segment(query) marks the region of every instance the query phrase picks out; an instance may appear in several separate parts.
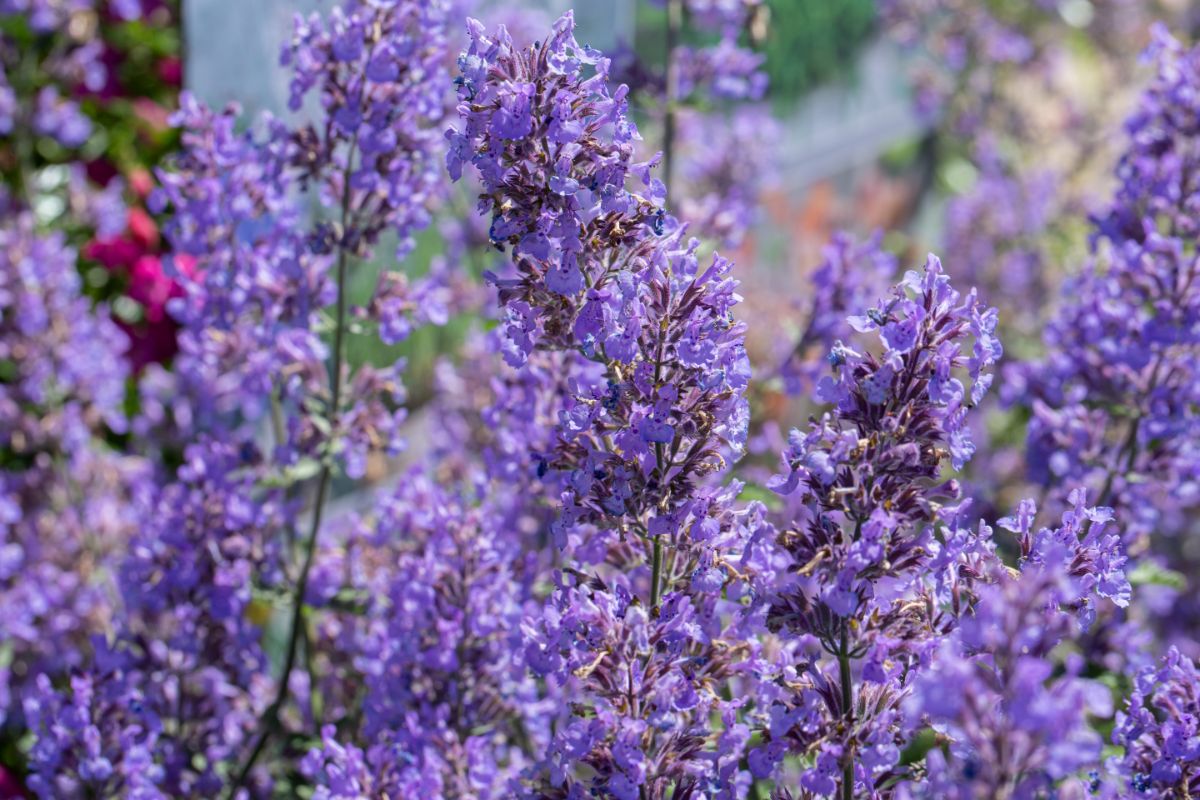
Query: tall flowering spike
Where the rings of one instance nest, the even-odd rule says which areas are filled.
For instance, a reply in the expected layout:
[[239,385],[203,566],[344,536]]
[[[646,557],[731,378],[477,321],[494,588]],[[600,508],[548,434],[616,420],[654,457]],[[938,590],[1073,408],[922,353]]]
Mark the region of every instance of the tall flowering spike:
[[[632,159],[637,130],[627,115],[625,87],[610,93],[607,81],[608,59],[574,41],[574,20],[569,12],[556,23],[553,35],[537,46],[517,51],[503,26],[491,39],[476,20],[468,22],[472,45],[460,56],[459,97],[463,131],[452,128],[447,134],[450,146],[446,164],[456,181],[467,163],[475,165],[483,182],[479,211],[492,214],[490,240],[497,246],[510,249],[521,275],[517,282],[504,284],[506,299],[520,299],[547,317],[533,338],[551,337],[559,344],[569,343],[571,312],[577,312],[585,289],[594,287],[609,272],[620,268],[615,262],[664,223],[658,204],[663,187],[649,177],[650,164],[635,164]],[[625,183],[634,174],[642,179],[644,195],[629,190]]]
[[[1067,608],[1083,590],[1071,573],[1070,549],[1062,548],[1053,560],[1027,564],[1016,577],[996,562],[988,583],[977,585],[977,600],[958,628],[936,646],[932,666],[916,679],[904,704],[913,726],[931,725],[939,740],[926,756],[924,778],[901,786],[900,798],[1036,797],[1055,790],[1062,782],[1098,766],[1103,739],[1090,725],[1089,716],[1104,718],[1112,714],[1112,694],[1105,685],[1080,675],[1085,663],[1080,657],[1069,658],[1063,672],[1051,652],[1061,641],[1078,633],[1079,624]],[[1083,786],[1074,787],[1083,797]]]
[[626,116],[624,88],[609,92],[606,59],[574,41],[572,17],[565,15],[546,42],[518,52],[503,29],[488,37],[478,23],[469,23],[472,44],[460,59],[459,97],[463,128],[450,131],[449,169],[455,177],[470,162],[482,177],[481,211],[492,214],[491,241],[512,255],[516,277],[491,277],[499,288],[506,359],[532,379],[553,358],[564,374],[528,385],[547,407],[560,409],[550,441],[538,438],[537,473],[559,496],[559,513],[551,529],[568,562],[544,608],[527,615],[526,658],[536,673],[573,702],[556,728],[549,750],[526,776],[528,795],[550,799],[602,791],[621,798],[659,798],[737,783],[744,740],[720,741],[709,711],[737,715],[713,697],[744,653],[727,601],[745,599],[751,566],[745,544],[764,528],[761,508],[732,509],[738,487],[718,488],[710,482],[742,448],[749,415],[744,393],[749,376],[741,325],[731,318],[738,297],[729,262],[716,255],[706,268],[676,222],[659,207],[663,186],[649,174],[653,163],[632,162],[633,125]]
[[348,197],[348,211],[331,234],[353,252],[374,245],[383,231],[393,231],[399,240],[399,259],[412,247],[411,233],[429,223],[429,204],[440,192],[440,129],[446,110],[448,0],[406,0],[383,3],[355,0],[335,9],[327,16],[297,17],[293,41],[283,48],[282,64],[292,67],[290,107],[299,111],[308,93],[317,90],[327,125],[310,124],[292,134],[290,158],[307,180],[320,181],[325,205],[336,208]]
[[1159,64],[1156,78],[1143,94],[1139,109],[1126,123],[1130,141],[1116,171],[1120,184],[1112,205],[1095,219],[1095,256],[1065,290],[1062,307],[1044,335],[1049,353],[1043,361],[1014,369],[1014,388],[1027,387],[1023,401],[1032,408],[1028,439],[1032,477],[1050,488],[1053,500],[1064,505],[1071,486],[1087,485],[1100,502],[1114,506],[1133,543],[1154,531],[1169,532],[1187,529],[1186,514],[1170,513],[1200,504],[1196,454],[1200,449],[1200,343],[1195,331],[1200,314],[1200,261],[1194,253],[1200,197],[1195,189],[1200,173],[1200,131],[1195,122],[1200,92],[1200,48],[1186,50],[1160,28],[1151,51]]
[[[493,214],[492,241],[512,251],[518,278],[496,278],[505,315],[506,357],[521,365],[535,349],[578,352],[582,357],[558,424],[558,439],[541,470],[564,479],[564,514],[557,527],[561,545],[573,531],[589,523],[638,531],[644,535],[675,534],[705,511],[686,502],[698,479],[724,467],[726,454],[741,452],[748,421],[748,407],[743,395],[749,375],[740,323],[733,322],[731,309],[739,301],[729,262],[717,256],[706,269],[699,264],[696,243],[683,244],[682,233],[655,203],[662,186],[649,175],[650,164],[632,164],[631,139],[635,132],[625,115],[623,88],[610,94],[605,81],[607,60],[574,42],[572,17],[565,15],[545,43],[517,52],[502,29],[490,39],[476,22],[471,24],[472,45],[460,60],[463,131],[451,130],[450,168],[455,175],[468,160],[478,168],[484,187],[480,208]],[[648,192],[646,196],[627,188],[627,178]]]
[[112,570],[137,530],[154,483],[147,463],[112,451],[102,440],[111,432],[125,432],[126,338],[101,307],[94,310],[83,293],[74,255],[60,235],[38,236],[31,219],[22,215],[0,224],[0,415],[0,607],[0,637],[5,655],[0,660],[0,722],[19,724],[22,701],[41,671],[58,678],[82,666],[90,650],[89,637],[107,630],[114,612]]
[[804,316],[802,333],[786,356],[780,370],[786,392],[793,395],[809,395],[829,368],[826,358],[838,341],[851,341],[855,333],[846,318],[882,297],[897,274],[897,262],[895,257],[880,247],[882,235],[878,232],[866,241],[857,242],[848,233],[838,232],[823,250],[823,258],[809,279],[811,294],[803,311]]
[[909,272],[890,298],[849,322],[858,331],[877,335],[879,350],[859,352],[838,342],[829,355],[834,373],[820,382],[817,396],[833,404],[833,411],[812,422],[807,432],[793,431],[784,458],[785,471],[771,482],[777,493],[799,496],[797,517],[778,540],[793,562],[769,590],[768,624],[777,632],[797,639],[794,691],[774,701],[764,744],[753,752],[756,776],[769,777],[788,750],[820,754],[802,778],[806,790],[822,796],[886,782],[902,745],[899,703],[909,669],[926,660],[934,636],[953,624],[953,606],[942,601],[947,586],[956,586],[960,556],[974,549],[967,536],[934,536],[934,523],[953,522],[954,515],[942,507],[959,496],[956,481],[940,481],[946,462],[959,470],[972,453],[965,414],[986,392],[1000,347],[994,337],[995,311],[982,308],[973,292],[965,298],[952,288],[936,257],[930,256],[923,273]]
[[1124,749],[1124,754],[1110,759],[1110,770],[1120,777],[1123,796],[1166,798],[1195,794],[1200,788],[1200,718],[1196,715],[1200,702],[1200,677],[1194,662],[1172,647],[1158,665],[1146,667],[1135,676],[1134,687],[1117,719],[1112,735],[1114,744]]
[[236,106],[216,114],[185,93],[173,121],[182,131],[183,148],[168,170],[160,171],[161,188],[152,200],[171,214],[163,229],[175,253],[195,264],[189,275],[180,275],[186,295],[172,303],[172,311],[183,327],[179,335],[181,353],[175,370],[191,403],[190,416],[201,431],[240,415],[254,422],[267,412],[272,390],[287,400],[324,392],[326,347],[316,329],[317,314],[332,302],[331,258],[305,243],[299,213],[292,198],[296,182],[286,163],[286,128],[277,120],[265,119],[262,132],[239,132]]

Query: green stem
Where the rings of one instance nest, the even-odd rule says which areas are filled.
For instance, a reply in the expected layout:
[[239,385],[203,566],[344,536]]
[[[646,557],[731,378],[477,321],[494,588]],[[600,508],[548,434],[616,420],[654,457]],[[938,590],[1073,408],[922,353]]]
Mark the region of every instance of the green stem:
[[652,556],[652,568],[650,592],[650,610],[657,609],[660,601],[663,552],[662,546],[661,535],[654,537]]
[[[848,623],[843,619],[838,652],[838,659],[843,709],[843,717],[848,735],[853,713],[853,695],[848,636]],[[844,765],[842,783],[842,800],[853,800],[854,772],[853,758],[849,758]]]
[[678,67],[675,56],[675,52],[683,24],[684,6],[683,0],[667,0],[666,51],[666,89],[663,137],[663,181],[666,192],[665,208],[670,209],[672,183],[674,168],[674,148],[677,120]]
[[[279,728],[279,715],[289,695],[290,676],[295,667],[304,620],[304,600],[316,551],[316,545],[332,477],[332,455],[327,453],[319,474],[311,524],[305,544],[304,559],[293,597],[293,607],[283,668],[272,704],[268,707],[250,755],[243,764],[229,790],[228,796],[231,800],[245,783],[271,736]],[[342,248],[338,255],[336,316],[331,374],[331,403],[329,413],[332,430],[336,430],[336,421],[341,400],[344,332],[346,312],[346,279],[348,264],[347,252]]]

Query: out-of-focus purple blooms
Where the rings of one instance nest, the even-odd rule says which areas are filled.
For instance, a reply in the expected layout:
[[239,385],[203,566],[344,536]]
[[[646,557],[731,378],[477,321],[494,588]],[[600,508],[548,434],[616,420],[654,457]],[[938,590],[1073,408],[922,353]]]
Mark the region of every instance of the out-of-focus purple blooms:
[[68,691],[55,691],[48,677],[40,675],[36,689],[23,702],[28,726],[38,737],[30,753],[29,788],[41,799],[96,796],[123,797],[140,800],[164,800],[172,795],[162,790],[163,769],[154,762],[153,751],[164,722],[154,715],[145,713],[140,692],[134,685],[102,683],[98,686],[90,675],[72,678]]
[[97,0],[0,0],[0,15],[25,16],[31,29],[39,33],[46,33],[64,26],[73,14],[92,10]]
[[885,294],[896,274],[897,262],[895,257],[880,247],[882,235],[878,232],[866,241],[857,242],[848,233],[838,232],[823,250],[823,259],[810,277],[811,297],[803,311],[802,333],[786,357],[780,369],[786,391],[792,395],[811,395],[819,380],[828,370],[830,361],[842,358],[843,347],[834,349],[839,342],[852,342],[856,332],[846,320],[852,313],[869,306]]
[[0,462],[0,606],[0,635],[8,650],[0,673],[0,720],[10,711],[19,717],[22,697],[39,671],[58,676],[81,666],[88,653],[90,636],[107,630],[113,611],[112,569],[136,530],[153,482],[147,465],[109,450],[102,437],[128,429],[124,406],[127,368],[122,356],[129,343],[123,333],[83,295],[73,250],[66,247],[61,235],[38,236],[29,217],[20,215],[0,226],[0,362],[5,366],[0,382]]
[[325,206],[348,208],[332,235],[353,252],[374,245],[383,231],[390,231],[399,238],[397,258],[403,258],[412,247],[411,233],[429,224],[429,204],[440,191],[440,127],[446,111],[448,3],[443,0],[412,0],[384,3],[357,0],[335,9],[324,19],[319,15],[296,18],[294,38],[283,50],[282,63],[292,68],[290,108],[299,110],[310,91],[317,90],[328,125],[308,125],[292,133],[290,159],[308,181],[319,181]]
[[898,798],[1035,797],[1054,788],[1063,780],[1098,765],[1103,740],[1091,726],[1091,717],[1106,718],[1112,714],[1112,697],[1108,687],[1080,675],[1084,660],[1069,657],[1063,673],[1050,653],[1061,641],[1078,633],[1077,617],[1069,609],[1080,592],[1070,561],[1070,548],[1051,548],[1045,560],[1027,563],[1016,576],[997,563],[985,583],[976,584],[977,600],[955,630],[936,647],[931,666],[916,679],[904,707],[914,726],[931,725],[939,740],[926,756],[924,779],[903,785]]
[[766,58],[737,44],[736,39],[724,38],[714,46],[705,48],[678,47],[673,54],[679,74],[675,100],[683,102],[702,94],[718,100],[762,100],[767,88],[767,75],[761,70]]
[[778,139],[778,127],[768,110],[755,106],[741,106],[726,115],[682,110],[678,115],[675,145],[680,157],[680,185],[676,193],[679,217],[704,237],[727,247],[738,247],[757,218],[759,196],[769,178],[770,166]]
[[1166,798],[1184,795],[1200,790],[1200,720],[1196,710],[1200,702],[1200,679],[1194,662],[1172,647],[1158,665],[1145,667],[1134,678],[1134,688],[1119,712],[1113,734],[1113,742],[1125,751],[1109,760],[1110,771],[1117,775],[1127,796]]
[[78,148],[86,141],[91,132],[91,122],[82,112],[77,103],[62,98],[54,87],[47,86],[40,91],[36,99],[36,107],[32,121],[34,131],[39,134],[53,138],[66,148]]
[[1023,172],[1015,170],[995,153],[995,143],[985,136],[976,145],[975,161],[980,171],[975,184],[962,195],[951,199],[946,207],[946,249],[956,255],[956,263],[963,280],[978,288],[1006,311],[1006,328],[1027,336],[1039,333],[1044,305],[1034,299],[1047,296],[1051,288],[1046,249],[1049,230],[1068,214],[1063,206],[1063,190],[1054,174],[1047,170]]
[[1121,182],[1112,205],[1096,218],[1095,256],[1065,288],[1062,304],[1044,334],[1048,352],[1042,361],[1013,367],[1009,391],[1032,410],[1027,444],[1032,477],[1050,489],[1052,501],[1065,505],[1072,486],[1087,485],[1100,502],[1113,505],[1132,546],[1141,547],[1149,533],[1169,534],[1189,528],[1186,515],[1165,513],[1166,509],[1187,509],[1200,503],[1200,413],[1200,338],[1195,334],[1200,313],[1200,263],[1193,252],[1200,200],[1194,185],[1200,170],[1195,119],[1200,86],[1200,49],[1185,50],[1160,28],[1152,51],[1158,62],[1158,76],[1142,96],[1140,109],[1128,120],[1129,146],[1116,171]]
[[[415,470],[408,472],[393,491],[382,493],[374,511],[338,541],[331,540],[318,562],[313,583],[316,605],[325,607],[325,620],[318,629],[321,657],[346,664],[318,682],[327,712],[362,721],[349,728],[350,741],[366,743],[366,772],[358,778],[361,790],[415,780],[439,797],[509,798],[510,784],[527,764],[524,750],[533,742],[546,744],[545,723],[552,715],[525,664],[521,623],[532,603],[538,559],[525,551],[521,532],[506,524],[508,497],[476,498],[470,485],[439,485]],[[333,797],[352,796],[340,772],[365,757],[349,746],[341,752],[327,737],[324,748],[309,755],[305,769]],[[347,597],[362,606],[346,610]]]

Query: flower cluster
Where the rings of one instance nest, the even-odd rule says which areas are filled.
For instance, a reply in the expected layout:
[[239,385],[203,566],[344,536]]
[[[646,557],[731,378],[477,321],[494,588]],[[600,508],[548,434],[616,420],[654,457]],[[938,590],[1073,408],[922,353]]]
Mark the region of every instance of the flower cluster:
[[[104,658],[97,657],[73,698],[47,683],[32,701],[52,731],[56,714],[88,714],[95,760],[110,764],[108,772],[76,763],[77,745],[71,736],[43,735],[33,767],[41,795],[126,792],[133,771],[168,797],[208,797],[223,790],[267,794],[280,772],[257,759],[291,718],[293,685],[313,678],[295,668],[310,600],[309,580],[335,464],[351,479],[361,477],[371,454],[398,452],[405,391],[398,375],[404,364],[350,366],[344,357],[351,320],[369,312],[350,308],[346,286],[351,266],[387,229],[403,243],[426,220],[439,134],[432,127],[444,107],[438,87],[445,59],[442,5],[361,3],[335,15],[328,31],[317,19],[304,23],[291,54],[300,94],[308,81],[320,85],[331,134],[324,140],[270,118],[241,132],[235,108],[218,115],[186,95],[175,121],[183,130],[183,148],[151,202],[170,218],[164,228],[182,294],[166,303],[180,327],[180,351],[169,374],[159,369],[143,381],[136,430],[170,431],[171,441],[156,442],[183,462],[159,491],[117,564],[123,604]],[[385,272],[370,310],[381,316],[382,337],[393,342],[406,336],[405,321],[443,319],[432,305],[413,313],[412,297],[435,298],[437,275],[411,292],[397,276]],[[280,677],[263,648],[265,628],[277,623],[271,599],[291,596]],[[306,220],[295,195],[313,186],[337,212],[337,221]],[[317,477],[308,537],[296,553],[304,484]],[[343,48],[373,50],[384,32],[400,49],[367,61],[351,58]],[[390,106],[392,102],[427,105],[424,116]],[[355,112],[369,119],[352,125]]]
[[82,665],[91,635],[103,632],[110,623],[115,588],[112,582],[113,559],[124,552],[137,527],[151,481],[148,466],[111,450],[103,440],[128,428],[124,407],[127,374],[121,357],[127,345],[124,335],[83,297],[73,251],[65,246],[62,235],[38,236],[28,216],[6,222],[0,232],[0,422],[4,435],[0,448],[0,598],[5,609],[0,625],[7,652],[0,674],[0,695],[4,700],[0,718],[19,713],[21,692],[40,671],[57,675]]
[[181,82],[175,10],[161,0],[9,0],[0,5],[0,189],[0,205],[9,213],[32,211],[40,223],[66,232],[74,241],[94,237],[82,251],[89,260],[94,244],[134,247],[140,252],[114,263],[112,247],[100,261],[109,272],[89,277],[89,294],[109,301],[114,317],[130,337],[129,360],[137,367],[167,360],[173,354],[174,324],[163,316],[157,294],[172,289],[151,244],[142,240],[149,218],[135,205],[127,227],[126,201],[143,201],[150,180],[148,171],[175,141],[163,123]]
[[[509,797],[510,785],[526,765],[525,746],[543,739],[545,706],[523,659],[521,621],[532,599],[539,561],[526,556],[526,544],[516,529],[505,524],[505,498],[476,498],[469,485],[439,486],[415,469],[392,491],[383,493],[369,518],[354,525],[340,541],[330,541],[318,559],[311,586],[314,605],[329,612],[315,631],[315,656],[338,666],[318,683],[325,719],[339,719],[351,735],[340,748],[330,733],[322,750],[311,753],[305,767],[315,781],[339,798],[354,779],[362,791],[421,785],[440,796]],[[350,742],[368,742],[365,758]]]
[[482,176],[481,210],[492,212],[491,240],[512,253],[516,277],[493,276],[504,307],[505,357],[532,377],[530,363],[557,357],[567,380],[530,385],[531,392],[561,404],[548,451],[540,454],[538,475],[561,492],[554,539],[580,567],[608,565],[617,572],[609,578],[572,567],[559,574],[551,601],[527,621],[530,666],[575,703],[530,780],[532,796],[557,797],[592,790],[624,797],[666,797],[673,785],[691,792],[736,780],[742,743],[725,740],[716,757],[705,751],[715,736],[708,713],[720,705],[713,694],[743,652],[721,603],[745,595],[746,542],[761,525],[761,509],[733,510],[733,491],[709,483],[744,446],[748,408],[743,394],[749,377],[740,324],[731,318],[737,298],[729,262],[715,255],[709,268],[700,266],[697,242],[684,243],[684,230],[659,206],[663,187],[631,153],[636,130],[626,116],[624,88],[608,91],[608,61],[574,42],[572,18],[564,16],[547,42],[518,51],[502,29],[493,38],[471,23],[472,45],[460,60],[460,111],[466,126],[450,131],[452,176],[469,160]]
[[[1087,484],[1118,511],[1133,543],[1154,531],[1165,533],[1188,528],[1186,519],[1159,512],[1168,505],[1182,510],[1200,501],[1196,454],[1200,451],[1200,397],[1197,393],[1200,350],[1194,331],[1200,308],[1200,267],[1193,252],[1197,200],[1194,185],[1200,166],[1196,151],[1195,99],[1200,82],[1200,49],[1186,50],[1159,28],[1154,49],[1159,71],[1128,124],[1129,146],[1116,171],[1121,183],[1113,203],[1096,221],[1096,255],[1066,287],[1062,306],[1046,330],[1046,357],[1013,370],[1017,387],[1025,385],[1031,413],[1028,447],[1034,479],[1050,488],[1061,503],[1072,485]],[[1165,491],[1174,498],[1170,505],[1158,501]]]
[[[870,790],[887,777],[899,754],[900,700],[908,670],[925,660],[936,636],[953,623],[926,574],[936,553],[944,569],[958,558],[939,549],[970,545],[967,539],[940,541],[934,534],[934,523],[948,520],[944,506],[958,498],[957,483],[939,480],[945,460],[959,471],[973,452],[965,414],[979,402],[992,380],[988,370],[1002,352],[994,335],[996,311],[983,309],[972,292],[965,298],[952,288],[937,259],[931,255],[922,273],[909,272],[891,297],[850,322],[860,332],[876,332],[883,350],[877,355],[836,343],[829,356],[835,372],[818,384],[818,397],[834,405],[832,412],[812,422],[807,432],[792,431],[783,471],[770,485],[780,494],[802,496],[795,519],[779,539],[793,563],[771,590],[768,623],[774,631],[801,640],[790,695],[774,705],[767,740],[758,750],[757,776],[768,777],[788,750],[818,753],[815,765],[805,772],[801,785],[814,794],[831,795],[839,781],[846,795],[859,783]],[[864,659],[861,689],[854,691],[853,662]],[[821,657],[821,650],[835,657],[836,676]]]
[[1070,658],[1061,674],[1051,653],[1055,646],[1076,634],[1078,624],[1064,607],[1080,593],[1069,567],[1069,549],[1055,550],[1060,560],[1030,565],[1014,577],[1001,567],[994,570],[989,582],[977,587],[978,599],[955,631],[939,644],[931,668],[918,677],[904,706],[915,724],[931,726],[937,741],[925,758],[926,775],[901,787],[900,798],[969,798],[987,796],[1036,797],[1098,764],[1103,739],[1091,726],[1089,717],[1108,718],[1112,713],[1112,694],[1106,686],[1082,676],[1083,659]]
[[334,9],[326,21],[318,15],[297,19],[294,40],[283,49],[282,65],[292,67],[290,107],[297,112],[310,92],[317,89],[328,125],[323,128],[310,124],[291,133],[290,162],[301,170],[303,180],[320,182],[325,206],[348,209],[329,235],[343,247],[355,252],[374,245],[383,231],[390,231],[398,238],[398,260],[412,247],[411,232],[429,224],[429,204],[442,184],[436,154],[439,124],[445,111],[447,3],[441,0],[427,2],[355,3]]
[[1121,790],[1141,796],[1164,798],[1197,791],[1197,763],[1200,759],[1198,722],[1195,709],[1200,701],[1200,682],[1195,663],[1172,647],[1158,665],[1146,667],[1135,676],[1135,685],[1125,708],[1118,713],[1112,741],[1124,749],[1124,755],[1113,759],[1112,769],[1121,779]]
[[[224,770],[250,737],[271,687],[260,642],[261,633],[251,611],[253,575],[276,573],[284,516],[280,498],[259,494],[236,446],[216,444],[189,447],[176,482],[165,488],[142,530],[128,543],[129,552],[119,569],[125,608],[115,645],[96,657],[89,673],[62,695],[46,683],[26,703],[27,713],[54,735],[41,736],[32,765],[41,797],[82,796],[145,784],[170,797],[210,797],[224,785]],[[68,718],[77,720],[67,731],[58,731]]]
[[761,106],[739,106],[727,115],[709,114],[692,110],[681,111],[678,116],[676,148],[680,157],[679,189],[676,193],[680,218],[723,247],[738,247],[755,221],[759,197],[769,176],[773,144],[778,138],[778,127],[769,113]]
[[[749,228],[769,130],[746,108],[721,132],[687,105],[758,97],[762,0],[666,0],[666,74],[631,89],[611,79],[640,72],[579,43],[569,11],[544,36],[468,21],[453,81],[450,20],[473,0],[348,0],[328,14],[300,18],[282,55],[301,122],[212,111],[187,94],[174,118],[182,151],[135,191],[164,222],[135,210],[89,244],[82,262],[41,216],[15,213],[0,229],[0,788],[45,798],[470,798],[663,800],[1176,797],[1200,791],[1195,638],[1180,594],[1200,482],[1197,410],[1197,54],[1157,34],[1158,73],[1132,121],[1115,202],[1095,218],[1094,254],[1045,336],[1045,357],[1013,366],[1004,390],[1021,405],[978,420],[1001,357],[1001,312],[956,286],[935,255],[899,279],[881,240],[837,235],[814,273],[782,365],[754,384],[735,266],[709,246],[736,244]],[[1010,159],[999,96],[1053,48],[1024,21],[1082,13],[1046,0],[1022,15],[952,0],[891,0],[888,19],[926,8],[960,82],[946,102],[982,177],[949,211],[956,262],[987,287],[999,262],[1027,293],[1050,285],[1047,236],[1062,221],[1064,189]],[[129,294],[179,331],[177,352],[136,370],[120,358],[130,339],[86,291],[146,260],[162,268]],[[4,35],[78,22],[88,0],[0,0]],[[1023,455],[1047,490],[996,520],[1023,483],[1003,474],[962,491],[977,456]],[[752,403],[777,402],[780,377],[789,395],[810,394],[815,413],[783,443],[772,426],[750,435]],[[466,342],[436,364],[432,388],[396,354],[417,354],[432,336]],[[657,99],[664,154],[646,156],[633,117]],[[444,250],[425,265],[413,237],[439,213]],[[449,182],[463,182],[483,223],[455,205]],[[766,479],[761,450],[782,449],[782,471]],[[477,318],[435,333],[465,310]]]
[[[537,48],[516,52],[502,30],[494,41],[476,27],[460,81],[465,130],[450,132],[452,175],[470,158],[485,182],[480,207],[493,213],[491,240],[511,249],[518,277],[495,278],[505,310],[506,358],[519,366],[536,350],[576,351],[583,357],[561,414],[554,451],[545,455],[543,470],[565,476],[560,542],[576,527],[597,521],[610,528],[639,525],[656,506],[653,536],[678,528],[690,511],[670,498],[687,498],[696,479],[723,467],[724,453],[741,451],[749,411],[742,393],[750,377],[739,325],[729,315],[737,299],[728,261],[716,256],[708,268],[699,267],[696,243],[682,244],[683,231],[653,202],[662,186],[649,175],[650,164],[633,164],[630,143],[636,130],[625,116],[622,89],[611,95],[603,81],[608,63],[575,44],[570,16],[557,23],[555,36]],[[626,179],[638,178],[648,197],[626,188]],[[584,79],[581,66],[589,61],[596,65],[597,75]]]

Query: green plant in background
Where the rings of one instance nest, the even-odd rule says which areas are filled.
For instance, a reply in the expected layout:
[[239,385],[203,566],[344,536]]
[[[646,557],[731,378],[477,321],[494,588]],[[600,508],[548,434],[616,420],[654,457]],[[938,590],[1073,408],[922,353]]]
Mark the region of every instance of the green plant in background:
[[778,102],[797,98],[834,76],[844,74],[852,65],[858,48],[867,40],[873,31],[876,12],[874,0],[767,0],[770,16],[766,40],[763,49],[767,59],[766,68],[769,75],[772,94]]
[[[765,12],[754,27],[764,38],[755,45],[766,57],[765,69],[769,77],[770,95],[777,102],[785,103],[796,99],[837,75],[845,75],[852,67],[858,49],[873,33],[876,15],[875,0],[765,0]],[[664,59],[666,15],[663,8],[645,2],[638,4],[636,50],[645,63],[661,65]],[[695,34],[688,30],[684,39],[695,39]]]

